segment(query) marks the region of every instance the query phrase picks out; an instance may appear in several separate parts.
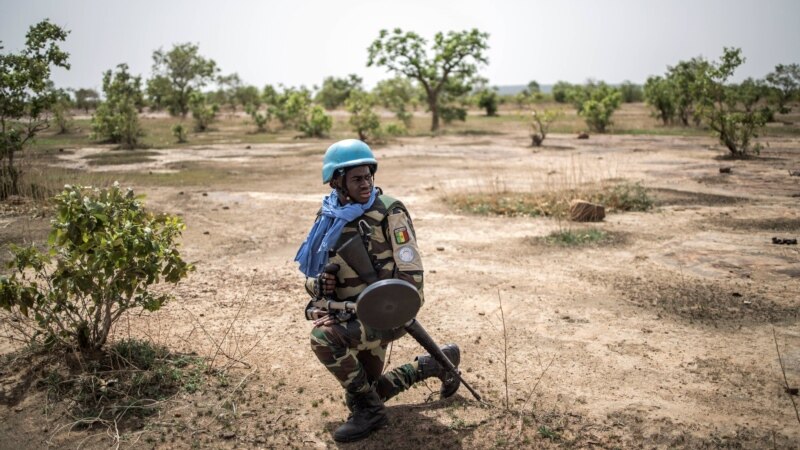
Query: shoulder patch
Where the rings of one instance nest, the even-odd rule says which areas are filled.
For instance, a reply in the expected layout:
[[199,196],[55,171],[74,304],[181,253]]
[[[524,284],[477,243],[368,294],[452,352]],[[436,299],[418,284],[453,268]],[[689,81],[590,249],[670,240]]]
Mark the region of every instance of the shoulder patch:
[[393,252],[393,256],[398,270],[403,271],[422,271],[423,267],[413,230],[409,223],[409,218],[405,212],[402,212],[388,215],[388,228],[391,233],[391,241]]

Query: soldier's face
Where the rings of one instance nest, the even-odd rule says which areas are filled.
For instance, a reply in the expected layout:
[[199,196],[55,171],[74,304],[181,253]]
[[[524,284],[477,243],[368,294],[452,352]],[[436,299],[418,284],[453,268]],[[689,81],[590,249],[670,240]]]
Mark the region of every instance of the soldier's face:
[[355,202],[364,204],[369,201],[370,196],[373,186],[373,178],[368,165],[356,167],[347,171],[345,175],[345,187],[351,199]]

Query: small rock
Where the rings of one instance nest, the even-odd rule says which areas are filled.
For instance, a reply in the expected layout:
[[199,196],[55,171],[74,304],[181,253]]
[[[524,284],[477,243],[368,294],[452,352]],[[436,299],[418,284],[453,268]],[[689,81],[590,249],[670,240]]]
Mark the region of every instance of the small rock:
[[719,173],[724,174],[728,174],[732,173],[732,167],[728,167],[730,166],[726,167],[720,167],[719,169]]
[[595,222],[602,221],[605,216],[605,210],[603,205],[594,204],[583,200],[577,199],[570,202],[570,206],[569,210],[570,216],[570,220],[580,222]]
[[581,132],[577,137],[577,139],[587,139],[589,138],[589,134],[584,132]]
[[437,249],[435,250],[440,251],[444,251],[445,249],[445,248],[440,246],[435,248]]
[[14,410],[16,412],[22,412],[23,410],[23,408],[18,406],[19,407],[15,407]]
[[796,177],[800,177],[800,170],[789,170],[789,175],[792,176]]
[[220,432],[220,437],[224,438],[225,439],[232,439],[236,436],[235,432],[231,431],[225,431],[221,433]]

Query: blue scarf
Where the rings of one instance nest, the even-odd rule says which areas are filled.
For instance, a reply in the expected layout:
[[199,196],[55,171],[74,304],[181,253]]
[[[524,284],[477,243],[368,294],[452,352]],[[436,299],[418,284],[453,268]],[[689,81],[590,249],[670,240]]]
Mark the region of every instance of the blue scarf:
[[321,215],[320,219],[315,222],[308,235],[296,254],[295,261],[300,263],[300,271],[309,277],[316,277],[322,270],[328,259],[328,252],[337,242],[345,225],[364,214],[373,204],[377,195],[377,189],[373,188],[369,199],[365,204],[355,203],[350,203],[343,206],[339,204],[339,198],[335,189],[323,200]]

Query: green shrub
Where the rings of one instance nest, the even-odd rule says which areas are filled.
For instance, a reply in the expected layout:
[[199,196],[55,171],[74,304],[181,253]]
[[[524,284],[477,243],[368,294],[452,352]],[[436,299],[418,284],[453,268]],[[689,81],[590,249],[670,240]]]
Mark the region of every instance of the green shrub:
[[306,120],[311,103],[310,93],[304,89],[296,90],[292,89],[288,89],[278,96],[274,108],[275,114],[284,127],[293,127],[299,129],[301,124]]
[[545,239],[546,242],[559,245],[568,246],[577,246],[602,242],[609,239],[608,233],[602,230],[594,228],[580,230],[564,229],[555,231],[549,234]]
[[402,123],[400,124],[391,123],[386,125],[385,130],[386,134],[393,136],[403,136],[408,134],[408,130]]
[[362,91],[353,91],[345,102],[346,109],[350,114],[349,122],[353,130],[357,132],[359,139],[365,142],[371,141],[378,137],[380,130],[380,121],[378,116],[373,110],[376,100],[372,95]]
[[591,82],[584,86],[574,86],[569,95],[570,100],[575,106],[578,111],[579,115],[583,116],[590,129],[603,134],[612,123],[611,118],[614,112],[620,105],[622,101],[622,95],[619,90],[613,88],[602,82],[597,84]]
[[353,92],[362,90],[362,78],[354,74],[351,74],[346,78],[326,77],[323,81],[322,85],[315,97],[315,101],[323,106],[326,110],[334,110],[343,104],[350,96]]
[[131,339],[124,339],[113,344],[110,349],[109,353],[116,362],[115,366],[120,367],[134,367],[140,370],[146,371],[157,365],[158,361],[166,359],[169,355],[169,351],[165,347],[152,345],[150,342],[133,338]]
[[567,82],[563,81],[559,81],[552,87],[552,91],[551,91],[554,101],[560,103],[565,103],[569,101],[568,95],[570,90],[573,88],[573,85]]
[[245,109],[247,113],[255,123],[257,127],[257,132],[268,132],[268,124],[272,117],[272,110],[269,109],[269,107],[262,113],[257,106],[251,105],[247,105]]
[[48,252],[41,252],[33,246],[23,247],[12,246],[13,259],[8,266],[14,270],[10,276],[0,278],[0,307],[20,316],[20,331],[33,330],[27,336],[34,342],[78,348],[82,350],[98,350],[104,345],[114,322],[127,310],[137,308],[155,311],[171,298],[168,294],[154,292],[149,288],[160,281],[175,284],[194,268],[180,257],[175,241],[185,227],[179,218],[148,213],[131,190],[123,191],[116,182],[111,188],[103,189],[68,186],[55,198],[56,214],[48,242]]
[[626,80],[619,86],[619,90],[622,96],[622,101],[625,103],[632,103],[641,102],[644,97],[642,86],[638,85]]
[[331,130],[333,123],[332,117],[326,114],[324,110],[321,106],[315,105],[310,111],[303,121],[300,123],[299,128],[307,137],[323,137]]
[[532,145],[537,147],[541,145],[549,131],[551,124],[563,116],[563,112],[559,110],[546,109],[546,110],[540,112],[532,109],[529,124],[530,130],[530,134],[532,141]]
[[143,102],[143,96],[141,90],[141,80],[139,76],[134,77],[129,73],[127,64],[121,64],[117,66],[117,72],[107,71],[103,77],[103,91],[106,99],[98,107],[92,119],[93,138],[106,140],[113,143],[118,143],[125,148],[137,148],[140,139],[144,134],[138,119],[138,109]]
[[640,182],[630,183],[626,182],[617,184],[604,190],[591,200],[597,203],[600,203],[611,209],[621,211],[646,211],[652,208],[654,203],[647,190]]
[[219,105],[215,103],[209,104],[207,96],[199,92],[192,92],[189,96],[189,107],[195,123],[195,131],[200,132],[206,131],[212,123],[216,120],[216,116],[219,110]]
[[486,116],[496,116],[498,108],[499,100],[497,92],[493,89],[485,88],[480,90],[477,94],[477,102],[478,106],[486,111]]
[[49,126],[46,112],[57,100],[57,93],[51,86],[50,75],[52,66],[69,69],[68,54],[60,49],[59,43],[65,40],[68,32],[45,20],[31,27],[26,35],[25,48],[18,53],[0,53],[0,200],[20,193],[19,182],[21,172],[15,165],[15,155],[25,149],[37,134]]
[[381,105],[393,112],[398,119],[402,121],[406,129],[411,127],[412,114],[406,110],[409,106],[416,109],[418,99],[416,95],[418,91],[413,83],[408,79],[401,77],[396,77],[391,79],[379,81],[372,92],[377,98]]
[[697,94],[697,113],[704,123],[714,131],[719,140],[730,152],[733,157],[747,157],[750,152],[759,153],[760,148],[758,145],[751,147],[752,141],[774,113],[769,106],[759,108],[755,107],[763,93],[763,86],[752,81],[746,82],[739,85],[729,85],[728,80],[733,76],[734,70],[745,61],[739,48],[725,48],[724,53],[719,62],[707,64],[704,70],[696,73],[694,89]]
[[172,132],[173,136],[177,139],[177,143],[187,143],[187,132],[183,124],[179,123],[172,126]]
[[658,76],[652,76],[647,79],[644,89],[644,96],[647,103],[655,109],[654,116],[660,119],[664,125],[671,123],[676,116],[676,109],[672,84],[669,79]]
[[72,124],[72,118],[71,109],[73,105],[70,96],[66,91],[57,88],[56,93],[57,98],[56,102],[52,105],[51,110],[58,134],[65,134],[70,131]]

